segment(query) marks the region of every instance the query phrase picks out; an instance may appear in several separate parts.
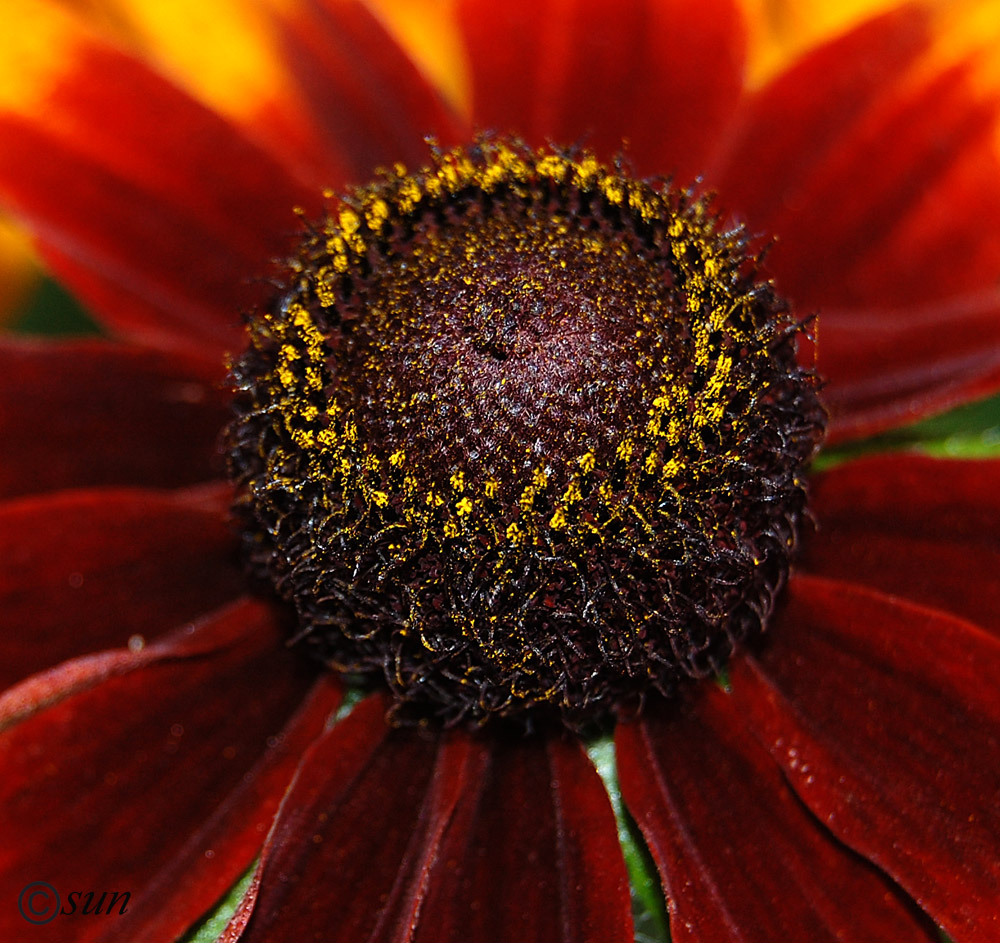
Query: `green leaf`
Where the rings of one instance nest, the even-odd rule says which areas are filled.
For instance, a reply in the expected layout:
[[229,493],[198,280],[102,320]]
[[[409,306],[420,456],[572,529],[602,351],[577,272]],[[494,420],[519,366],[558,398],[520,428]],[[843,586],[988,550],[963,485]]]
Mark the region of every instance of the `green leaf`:
[[877,452],[908,450],[915,450],[941,458],[968,459],[1000,457],[1000,395],[963,406],[949,412],[862,441],[824,451],[815,466],[820,470],[860,456]]
[[608,735],[588,745],[588,753],[607,789],[618,827],[618,835],[630,881],[636,943],[670,943],[669,923],[662,890],[653,860],[636,826],[624,806],[617,774],[613,739]]
[[83,336],[100,334],[101,330],[93,319],[74,297],[51,278],[44,278],[19,310],[15,312],[11,324],[11,330],[23,334],[39,334],[51,336]]
[[223,932],[238,906],[251,882],[256,866],[256,861],[218,904],[214,910],[182,938],[181,943],[214,943]]

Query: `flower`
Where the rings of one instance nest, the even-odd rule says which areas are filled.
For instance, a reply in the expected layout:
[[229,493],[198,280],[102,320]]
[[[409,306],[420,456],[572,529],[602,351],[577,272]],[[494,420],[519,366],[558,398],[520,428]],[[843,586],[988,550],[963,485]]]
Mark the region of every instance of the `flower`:
[[[0,924],[8,938],[23,936],[26,919],[39,939],[176,940],[260,857],[225,939],[632,939],[629,885],[608,793],[576,736],[387,726],[388,695],[376,692],[340,714],[342,684],[286,647],[288,613],[255,595],[240,569],[228,525],[229,487],[215,481],[216,438],[229,413],[219,384],[223,353],[243,347],[238,314],[268,303],[268,259],[288,256],[297,228],[292,207],[317,220],[323,188],[365,182],[378,164],[425,162],[424,134],[466,144],[478,128],[588,146],[608,160],[625,139],[637,171],[708,180],[724,211],[779,237],[766,264],[800,314],[816,310],[832,442],[847,442],[994,391],[1000,386],[1000,184],[995,147],[997,99],[972,58],[939,46],[936,10],[908,4],[868,20],[811,50],[754,89],[744,86],[744,20],[725,0],[630,5],[457,2],[455,22],[468,65],[468,108],[432,87],[366,6],[353,1],[240,8],[238,72],[261,94],[231,96],[223,47],[194,75],[177,69],[180,42],[160,50],[157,69],[44,0],[31,0],[0,56],[0,196],[33,230],[49,267],[99,316],[108,338],[57,342],[6,337],[0,352],[4,573],[0,737],[3,901]],[[724,686],[701,681],[619,725],[614,741],[622,795],[660,871],[674,940],[930,939],[939,925],[959,943],[997,939],[1000,880],[1000,695],[997,464],[889,453],[831,467],[811,483],[816,520],[764,639],[729,661]],[[106,895],[128,893],[127,910],[81,920]]]

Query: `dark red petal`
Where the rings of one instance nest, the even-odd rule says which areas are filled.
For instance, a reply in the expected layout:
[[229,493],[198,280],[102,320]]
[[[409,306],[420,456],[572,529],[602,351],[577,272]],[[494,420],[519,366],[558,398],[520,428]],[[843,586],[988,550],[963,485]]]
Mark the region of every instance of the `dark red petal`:
[[823,397],[830,411],[829,441],[855,439],[896,427],[987,395],[1000,388],[1000,294],[992,291],[975,296],[895,311],[882,310],[830,311],[820,315],[818,333],[818,370],[828,382]]
[[208,820],[149,886],[136,896],[134,907],[136,918],[122,929],[121,939],[127,943],[172,943],[228,891],[247,863],[258,854],[270,825],[305,750],[320,734],[329,717],[340,701],[340,685],[330,674],[316,682],[313,690],[279,735],[268,740],[268,748],[257,765],[216,809]]
[[135,491],[98,491],[67,493],[0,504],[0,688],[79,654],[126,645],[133,636],[149,639],[241,595],[245,582],[237,557],[235,541],[226,519],[226,494],[196,492],[172,494]]
[[[119,666],[95,686],[79,687],[73,662],[65,666],[69,689],[0,734],[0,822],[5,840],[0,848],[0,874],[12,906],[0,908],[0,934],[5,939],[22,939],[27,924],[13,903],[21,886],[42,879],[57,888],[67,909],[78,891],[131,893],[127,915],[100,920],[79,914],[86,898],[75,898],[78,912],[29,929],[36,940],[136,939],[133,931],[158,923],[160,902],[146,895],[184,862],[189,870],[209,866],[204,888],[182,904],[186,923],[249,865],[286,782],[277,767],[288,773],[295,756],[288,747],[302,745],[321,723],[318,700],[308,712],[295,716],[315,677],[295,656],[283,650],[283,636],[268,609],[258,603],[242,602],[131,657],[132,666]],[[293,745],[276,740],[290,722]],[[240,822],[228,813],[238,809],[248,817]]]
[[[29,224],[51,256],[57,274],[89,301],[96,294],[104,305],[98,313],[113,329],[133,337],[183,345],[206,358],[241,345],[240,311],[268,294],[263,278],[271,272],[271,260],[287,255],[291,236],[300,228],[293,211],[296,205],[315,208],[317,195],[294,181],[283,167],[250,142],[239,130],[133,59],[81,33],[69,33],[64,67],[41,102],[24,114],[0,113],[0,197]],[[116,288],[125,293],[126,305],[114,305]]]
[[956,941],[988,943],[1000,936],[1000,855],[1000,687],[1000,641],[964,621],[850,584],[799,575],[790,584],[787,603],[761,656],[736,658],[731,667],[732,698],[777,762],[800,798],[836,836],[889,873]]
[[620,780],[625,801],[644,834],[663,878],[671,919],[671,936],[675,943],[769,943],[776,940],[838,941],[848,939],[883,940],[937,940],[881,873],[833,840],[801,806],[766,751],[754,740],[726,693],[706,684],[679,703],[647,708],[640,721],[620,725],[616,737]]
[[1000,230],[1000,161],[994,145],[1000,103],[976,93],[967,62],[944,70],[921,67],[933,33],[924,10],[912,3],[872,20],[843,37],[814,51],[746,101],[707,178],[726,206],[753,231],[778,237],[767,259],[780,290],[795,302],[802,316],[819,310],[818,370],[827,380],[832,440],[870,435],[1000,388],[1000,303],[995,287],[1000,273],[1000,243],[986,235]]
[[916,6],[906,6],[869,21],[835,41],[823,44],[783,71],[756,93],[744,96],[727,136],[719,139],[707,183],[719,187],[723,200],[759,227],[793,205],[789,200],[840,146],[888,90],[894,90],[929,42],[927,20]]
[[808,571],[861,584],[957,615],[1000,635],[1000,461],[945,461],[916,455],[902,454],[867,458],[839,466],[817,477],[812,484],[811,506],[819,522],[816,532],[807,538],[801,566]]
[[324,940],[434,941],[631,940],[628,887],[610,806],[599,779],[578,746],[537,738],[502,740],[386,727],[386,701],[374,697],[363,703],[307,755],[267,843],[255,880],[224,939],[276,943],[322,935]]
[[0,341],[0,436],[8,459],[0,465],[0,497],[91,485],[141,485],[149,487],[178,487],[205,481],[218,475],[217,438],[229,414],[220,383],[221,365],[210,370],[203,363],[156,351],[98,342],[38,343],[8,339]]
[[391,730],[384,721],[388,703],[378,696],[361,703],[344,721],[333,728],[306,755],[266,843],[254,881],[223,939],[280,941],[310,939],[317,935],[326,940],[397,939],[396,934],[411,921],[420,901],[424,871],[434,859],[444,829],[477,757],[467,740],[443,744],[439,737],[410,730]]
[[430,152],[423,140],[431,134],[443,143],[459,143],[468,132],[460,133],[456,117],[367,6],[357,0],[315,0],[288,10],[278,25],[288,67],[298,81],[304,102],[313,110],[312,123],[338,157],[339,179],[327,181],[332,186],[347,182],[360,185],[369,181],[377,167],[388,167],[400,161],[414,168],[427,165]]
[[802,305],[823,307],[920,305],[994,287],[1000,267],[1000,249],[986,235],[1000,229],[1000,162],[993,151],[998,105],[974,101],[966,72],[956,67],[915,93],[906,88],[878,119],[877,127],[859,129],[860,140],[842,142],[822,170],[814,173],[795,197],[800,203],[767,221],[767,229],[781,240],[770,261],[781,288]]
[[438,941],[493,940],[514,943],[560,941],[592,941],[630,943],[633,939],[628,880],[618,840],[615,821],[603,783],[578,743],[557,738],[521,737],[490,742],[482,767],[462,795],[440,851],[436,867],[429,874],[426,903],[420,913],[415,940],[430,943]]
[[627,151],[642,174],[676,174],[684,183],[703,171],[707,149],[731,113],[741,91],[745,36],[742,18],[731,0],[710,0],[695,5],[683,0],[654,0],[610,6],[605,0],[509,0],[503,3],[462,0],[458,6],[472,73],[474,119],[478,126],[523,135],[534,145],[552,141],[563,146],[582,141],[608,160],[628,141]]
[[746,218],[752,228],[776,235],[780,241],[768,259],[782,290],[806,308],[873,306],[895,308],[977,291],[994,285],[1000,266],[1000,246],[981,236],[1000,227],[1000,163],[993,145],[999,103],[975,94],[968,70],[962,63],[948,70],[916,70],[915,64],[931,45],[931,28],[924,11],[914,3],[869,21],[841,39],[818,48],[747,102],[717,174],[709,177],[727,205]]

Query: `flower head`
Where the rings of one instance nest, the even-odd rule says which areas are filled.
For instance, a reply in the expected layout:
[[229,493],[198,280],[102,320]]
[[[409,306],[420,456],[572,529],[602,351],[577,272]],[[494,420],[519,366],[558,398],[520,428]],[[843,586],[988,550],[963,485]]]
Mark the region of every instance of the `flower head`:
[[307,240],[292,266],[293,287],[273,309],[251,319],[251,347],[235,369],[238,418],[229,429],[231,473],[246,490],[241,502],[251,559],[299,612],[302,633],[327,662],[349,672],[378,672],[405,702],[429,704],[451,721],[554,709],[576,724],[653,687],[668,694],[684,674],[702,676],[719,668],[735,642],[760,629],[785,578],[805,499],[803,472],[824,425],[813,378],[795,363],[795,326],[768,284],[757,280],[742,232],[722,232],[703,199],[649,185],[602,166],[586,152],[574,157],[482,140],[474,150],[439,154],[432,168],[414,177],[401,168],[333,210],[326,225]]

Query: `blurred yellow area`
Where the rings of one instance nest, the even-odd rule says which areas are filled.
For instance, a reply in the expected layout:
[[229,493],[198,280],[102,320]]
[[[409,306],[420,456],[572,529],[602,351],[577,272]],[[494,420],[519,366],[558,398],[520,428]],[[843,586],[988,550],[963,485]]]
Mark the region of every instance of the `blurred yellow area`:
[[270,11],[291,5],[294,0],[96,0],[55,0],[59,5],[75,13],[122,46],[146,58],[218,111],[239,119],[251,118],[265,103],[281,101],[293,95],[291,82],[282,62],[280,43],[271,28]]
[[[274,24],[274,16],[293,16],[299,0],[41,0],[18,0],[17,11],[0,35],[0,107],[24,114],[43,106],[49,90],[71,62],[78,38],[90,31],[147,60],[207,104],[240,123],[253,125],[257,116],[294,113],[300,106]],[[371,4],[375,14],[396,32],[416,62],[459,108],[466,104],[463,57],[458,32],[451,20],[450,0],[380,0]],[[26,238],[18,234],[10,221],[0,221],[0,324],[8,323],[40,272]]]
[[416,64],[442,91],[448,100],[464,111],[469,107],[469,92],[467,64],[459,32],[453,17],[454,0],[369,0],[369,5],[394,34]]
[[[750,87],[758,87],[786,67],[788,63],[813,47],[852,28],[865,20],[900,5],[899,0],[740,0],[748,13],[750,48],[747,80]],[[1000,0],[918,0],[918,4],[927,10],[935,39],[933,53],[924,64],[926,70],[937,70],[970,55],[976,62],[976,76],[982,90],[996,94],[1000,87]]]
[[[274,14],[293,17],[302,0],[41,0],[75,13],[115,41],[148,58],[214,108],[237,119],[252,119],[264,104],[293,102],[295,94],[274,28]],[[757,87],[810,48],[879,13],[901,4],[901,0],[738,0],[746,11],[750,44],[747,76],[749,85]],[[426,74],[460,107],[468,106],[468,68],[453,12],[456,0],[366,0],[367,4],[392,31]],[[916,0],[931,11],[944,48],[967,53],[970,48],[990,49],[991,71],[1000,75],[1000,57],[995,53],[1000,36],[1000,0]],[[33,4],[27,0],[27,7],[19,6],[16,30]],[[37,33],[37,26],[29,21],[27,31]],[[356,0],[327,0],[335,5]]]
[[[759,87],[813,47],[847,31],[867,19],[901,5],[908,0],[738,0],[746,15],[749,43],[746,81],[750,88]],[[456,0],[367,0],[423,70],[457,103],[467,104],[468,68],[452,15]],[[1000,87],[1000,0],[915,0],[927,9],[939,40],[935,51],[942,57],[929,64],[939,68],[942,61],[980,53],[983,80],[991,82],[993,91]]]
[[952,0],[952,3],[935,5],[935,34],[937,38],[935,54],[927,65],[931,70],[962,60],[970,57],[974,65],[973,78],[978,92],[994,96],[1000,93],[1000,0]]
[[[18,0],[16,15],[9,18],[0,37],[0,106],[23,111],[43,101],[50,79],[57,77],[72,51],[81,24],[150,61],[212,107],[238,121],[252,126],[257,115],[295,114],[299,106],[295,85],[284,59],[273,16],[293,16],[301,0]],[[740,0],[746,10],[750,44],[746,79],[751,88],[761,85],[810,48],[895,5],[900,0]],[[417,64],[461,111],[469,108],[468,65],[453,14],[455,0],[366,0],[372,10],[396,36]],[[926,68],[935,69],[970,55],[976,63],[976,79],[984,92],[1000,92],[1000,0],[919,0],[929,9],[939,41]],[[32,278],[33,265],[23,237],[13,235],[13,228],[0,219],[0,324]]]
[[[272,104],[287,107],[295,103],[296,95],[274,22],[296,15],[304,0],[83,0],[50,0],[75,13],[121,45],[144,56],[206,103],[235,119],[251,122],[256,114]],[[462,104],[464,95],[464,63],[459,35],[451,15],[452,0],[369,0],[368,6],[396,34],[417,63],[454,103]],[[329,0],[333,5],[357,0]]]
[[740,0],[746,10],[749,36],[748,84],[756,88],[779,72],[790,62],[811,48],[834,36],[844,32],[865,19],[898,5],[900,0]]
[[64,69],[64,63],[72,59],[75,45],[71,18],[61,14],[46,3],[24,0],[23,6],[19,7],[16,22],[7,22],[5,30],[0,31],[0,109],[29,114],[43,104],[48,93]]
[[[294,86],[283,61],[270,16],[298,0],[26,0],[17,0],[16,15],[12,15],[0,35],[0,108],[26,114],[43,107],[49,91],[73,61],[75,50],[82,39],[94,33],[150,62],[217,111],[250,126],[265,110],[280,116],[298,108]],[[25,297],[26,287],[41,276],[24,237],[0,239],[0,269],[5,283],[0,287],[0,325],[18,316],[14,304]],[[13,224],[0,220],[2,232],[11,233]]]

